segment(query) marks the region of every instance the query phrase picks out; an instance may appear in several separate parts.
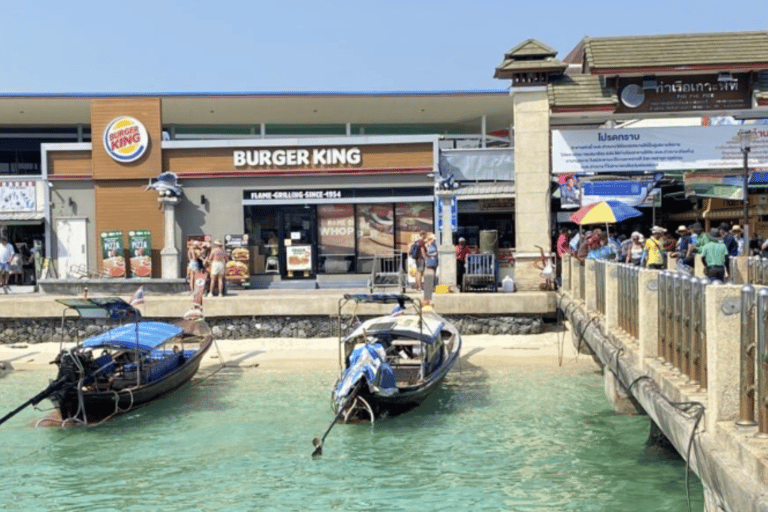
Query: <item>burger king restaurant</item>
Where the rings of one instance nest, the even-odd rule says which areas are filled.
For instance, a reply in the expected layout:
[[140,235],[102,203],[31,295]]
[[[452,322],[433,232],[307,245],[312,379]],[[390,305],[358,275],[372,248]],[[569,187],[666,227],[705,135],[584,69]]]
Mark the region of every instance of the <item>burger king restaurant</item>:
[[334,276],[370,273],[375,255],[403,253],[420,231],[435,231],[434,177],[437,172],[438,136],[346,136],[340,137],[201,140],[163,140],[160,98],[93,99],[91,105],[91,127],[94,143],[41,144],[43,179],[50,183],[45,253],[51,255],[59,278],[82,277],[82,269],[98,269],[98,275],[178,279],[184,277],[192,244],[208,245],[221,238],[241,263],[233,272],[263,282],[316,279],[334,280]]

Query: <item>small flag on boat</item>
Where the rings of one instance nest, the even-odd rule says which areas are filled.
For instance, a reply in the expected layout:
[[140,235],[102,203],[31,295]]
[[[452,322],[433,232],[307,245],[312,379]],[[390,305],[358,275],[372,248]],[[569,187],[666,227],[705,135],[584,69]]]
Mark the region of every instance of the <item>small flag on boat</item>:
[[140,286],[134,293],[130,298],[129,303],[132,307],[144,303],[144,293],[143,286]]

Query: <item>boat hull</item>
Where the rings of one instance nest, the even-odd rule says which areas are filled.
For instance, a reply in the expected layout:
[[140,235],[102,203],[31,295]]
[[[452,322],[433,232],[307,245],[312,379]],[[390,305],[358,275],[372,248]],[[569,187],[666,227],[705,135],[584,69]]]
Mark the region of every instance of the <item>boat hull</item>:
[[127,412],[152,402],[184,385],[197,373],[203,357],[212,344],[212,336],[207,336],[200,343],[199,348],[178,367],[161,378],[157,380],[139,385],[118,390],[98,391],[84,391],[80,394],[82,398],[82,411],[80,405],[80,399],[76,388],[71,388],[63,395],[51,397],[60,413],[62,418],[74,418],[85,423],[99,422],[116,415]]

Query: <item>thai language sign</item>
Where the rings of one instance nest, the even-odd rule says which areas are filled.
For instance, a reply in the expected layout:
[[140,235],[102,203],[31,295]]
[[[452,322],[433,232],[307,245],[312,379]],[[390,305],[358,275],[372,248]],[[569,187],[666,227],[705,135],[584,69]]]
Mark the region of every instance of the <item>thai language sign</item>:
[[36,211],[36,187],[34,181],[0,181],[0,211],[7,212]]
[[[708,127],[685,127],[606,130],[552,130],[552,169],[555,174],[566,173],[582,174],[593,173],[638,173],[663,171],[721,169],[740,169],[743,165],[743,154],[738,140],[738,132],[743,126],[712,126]],[[768,128],[751,127],[754,137],[749,155],[749,165],[752,170],[768,167]]]

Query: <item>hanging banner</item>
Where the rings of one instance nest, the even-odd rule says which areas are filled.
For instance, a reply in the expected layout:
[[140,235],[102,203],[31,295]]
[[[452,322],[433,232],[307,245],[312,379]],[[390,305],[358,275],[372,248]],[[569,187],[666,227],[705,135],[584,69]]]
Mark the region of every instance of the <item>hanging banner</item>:
[[248,246],[249,238],[248,234],[233,234],[225,236],[224,242],[228,260],[225,267],[224,278],[229,282],[242,284],[250,279],[250,251]]
[[[722,169],[740,169],[743,165],[743,156],[737,133],[745,127],[741,126],[694,126],[690,127],[674,127],[631,129],[581,130],[552,130],[552,169],[555,174],[570,173],[576,174],[595,173],[643,173],[655,171]],[[751,145],[749,164],[751,169],[768,167],[768,129],[757,125],[750,128],[755,138]]]
[[36,186],[34,181],[0,181],[0,212],[9,212],[36,211]]
[[649,195],[648,190],[649,183],[645,182],[631,181],[623,180],[625,181],[604,181],[586,182],[582,183],[583,196],[582,197],[582,205],[586,205],[601,201],[614,200],[620,201],[630,206],[644,206]]
[[126,271],[122,231],[109,231],[100,233],[103,275],[106,277],[119,278],[126,276]]
[[148,230],[133,230],[128,233],[129,237],[130,259],[130,266],[132,277],[150,277],[152,273],[151,246],[151,232]]
[[743,200],[744,195],[743,190],[743,175],[715,173],[700,173],[692,172],[684,174],[684,188],[686,197],[694,196],[738,200]]

